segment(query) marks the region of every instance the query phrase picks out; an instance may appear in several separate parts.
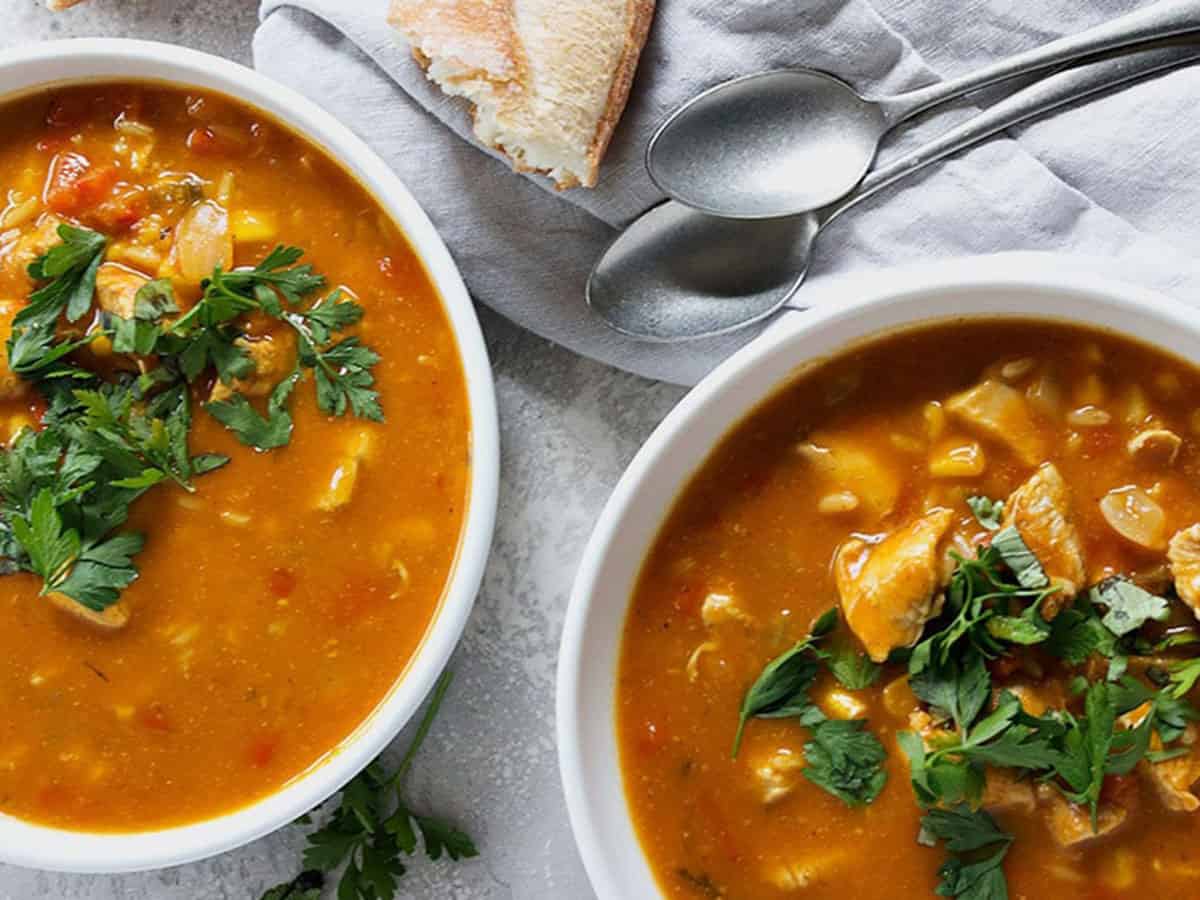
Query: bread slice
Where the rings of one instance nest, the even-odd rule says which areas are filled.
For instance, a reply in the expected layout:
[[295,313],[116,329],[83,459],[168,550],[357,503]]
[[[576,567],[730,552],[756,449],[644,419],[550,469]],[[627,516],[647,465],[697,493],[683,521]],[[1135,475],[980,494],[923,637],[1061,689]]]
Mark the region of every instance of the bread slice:
[[518,170],[545,173],[561,188],[596,185],[599,165],[623,110],[654,11],[654,0],[392,0],[389,20],[408,41],[429,78],[449,94],[466,98],[473,104],[474,132],[481,142],[506,154]]

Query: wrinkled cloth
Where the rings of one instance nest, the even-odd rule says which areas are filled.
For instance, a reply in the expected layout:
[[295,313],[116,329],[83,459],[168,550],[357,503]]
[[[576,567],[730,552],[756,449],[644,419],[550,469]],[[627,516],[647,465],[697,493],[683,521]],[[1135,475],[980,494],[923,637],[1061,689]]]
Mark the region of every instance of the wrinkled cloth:
[[[800,64],[832,71],[869,95],[907,91],[1146,5],[1138,0],[1063,0],[1051,4],[988,0],[661,0],[627,108],[594,190],[556,191],[543,177],[519,174],[472,139],[466,106],[433,86],[385,22],[387,0],[264,0],[253,50],[256,68],[312,98],[356,131],[397,171],[440,229],[475,298],[519,324],[576,352],[654,378],[690,385],[759,332],[757,328],[716,340],[677,345],[646,344],[611,332],[590,313],[582,297],[587,273],[620,226],[662,198],[644,173],[643,152],[650,135],[670,110],[708,86],[740,74]],[[845,274],[960,255],[1042,249],[1086,258],[1063,262],[1160,290],[1186,302],[1200,301],[1200,214],[1200,147],[1194,139],[1200,120],[1200,66],[1169,73],[1032,124],[919,174],[863,204],[830,227],[819,243],[810,279],[794,301],[800,306],[827,293],[821,283]],[[976,111],[965,101],[902,130],[880,155],[883,162]]]

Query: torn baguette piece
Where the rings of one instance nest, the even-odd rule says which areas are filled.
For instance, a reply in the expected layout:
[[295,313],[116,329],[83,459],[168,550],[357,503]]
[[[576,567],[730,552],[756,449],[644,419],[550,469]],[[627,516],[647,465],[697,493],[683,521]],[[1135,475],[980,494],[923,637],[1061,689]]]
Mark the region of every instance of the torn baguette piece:
[[623,110],[654,11],[654,0],[392,0],[389,22],[406,38],[428,77],[448,94],[471,101],[475,135],[482,143],[507,155],[517,170],[547,174],[560,189],[596,185],[599,165]]

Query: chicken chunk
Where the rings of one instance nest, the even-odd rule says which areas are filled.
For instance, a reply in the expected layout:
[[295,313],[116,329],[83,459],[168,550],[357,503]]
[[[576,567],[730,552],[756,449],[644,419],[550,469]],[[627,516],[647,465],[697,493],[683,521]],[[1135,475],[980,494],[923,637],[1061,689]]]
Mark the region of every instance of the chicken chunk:
[[1021,392],[998,380],[987,379],[971,389],[950,397],[945,404],[946,410],[963,424],[982,436],[1011,448],[1021,461],[1029,465],[1035,465],[1044,460],[1044,443],[1025,397]]
[[732,621],[737,621],[745,623],[752,621],[750,616],[738,605],[735,599],[731,594],[723,592],[710,592],[705,598],[701,608],[701,618],[706,627],[711,627]]
[[799,445],[796,450],[816,470],[821,473],[829,491],[847,495],[854,500],[853,508],[862,510],[876,520],[891,512],[897,501],[901,486],[900,478],[893,468],[853,440],[815,434],[812,439]]
[[[12,371],[8,363],[8,354],[0,349],[0,400],[17,400],[32,394],[30,383],[21,378]],[[13,320],[20,309],[15,302],[0,301],[0,348],[5,347],[12,333]]]
[[320,511],[333,512],[346,506],[352,498],[360,473],[361,467],[371,454],[374,443],[374,433],[364,428],[354,433],[345,446],[343,453],[328,482],[318,497],[315,505]]
[[753,765],[753,771],[762,803],[766,805],[774,804],[790,794],[802,778],[801,773],[805,765],[804,754],[782,746],[768,757]]
[[1075,523],[1069,489],[1056,467],[1047,462],[1011,495],[1005,505],[1004,525],[1013,525],[1025,543],[1041,563],[1047,575],[1060,589],[1043,602],[1043,616],[1049,620],[1067,605],[1084,584],[1086,575],[1082,541]]
[[1037,802],[1034,787],[1028,780],[1023,780],[1014,776],[1011,770],[989,767],[986,771],[986,780],[985,787],[980,803],[981,807],[991,813],[1000,813],[1014,811],[1029,813],[1035,809]]
[[883,662],[892,650],[913,645],[919,638],[925,623],[940,612],[943,601],[938,549],[954,518],[950,509],[936,508],[873,547],[860,538],[852,538],[840,547],[834,561],[834,573],[843,613],[850,628],[863,644],[871,658],[877,662]]
[[1057,789],[1049,785],[1040,785],[1037,792],[1039,804],[1046,814],[1046,822],[1053,838],[1061,847],[1068,848],[1102,837],[1118,829],[1127,820],[1128,812],[1124,807],[1104,801],[1098,806],[1097,825],[1093,831],[1090,810],[1086,807],[1070,803]]
[[1200,620],[1200,522],[1178,531],[1169,541],[1167,552],[1168,560],[1178,595],[1193,611]]
[[102,311],[127,319],[133,319],[137,292],[151,279],[118,263],[105,262],[97,270],[95,287],[98,306]]
[[[1196,726],[1189,726],[1183,737],[1184,744],[1189,745],[1189,753],[1159,762],[1144,761],[1139,765],[1143,775],[1156,790],[1164,806],[1170,811],[1194,812],[1200,809],[1200,798],[1191,790],[1200,780],[1200,748],[1195,747],[1197,732]],[[1161,742],[1155,734],[1153,741],[1156,750],[1161,750]]]
[[250,397],[263,397],[269,395],[275,387],[291,373],[296,363],[296,339],[290,331],[278,331],[256,338],[240,337],[234,342],[249,355],[254,364],[254,371],[245,378],[235,380],[229,385],[217,380],[209,396],[209,402],[228,400],[235,392]]
[[778,889],[790,891],[804,891],[815,886],[832,884],[844,879],[848,870],[852,868],[857,858],[854,846],[843,843],[828,847],[807,857],[772,867],[767,873],[767,881]]
[[6,283],[7,287],[22,294],[28,294],[33,288],[33,281],[27,273],[28,266],[38,257],[60,242],[57,232],[58,227],[63,224],[63,220],[53,214],[43,214],[38,220],[34,228],[22,235],[5,249],[0,256],[0,275]]

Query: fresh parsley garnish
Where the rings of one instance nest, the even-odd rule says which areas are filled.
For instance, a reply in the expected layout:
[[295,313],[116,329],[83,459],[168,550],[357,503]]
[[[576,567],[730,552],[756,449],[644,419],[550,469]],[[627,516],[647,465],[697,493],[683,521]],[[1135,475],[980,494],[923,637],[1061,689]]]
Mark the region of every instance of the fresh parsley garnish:
[[443,702],[453,676],[448,670],[439,680],[412,741],[396,769],[389,774],[377,760],[343,788],[340,801],[324,825],[307,836],[308,846],[303,855],[304,870],[293,880],[267,890],[259,900],[307,900],[318,897],[326,876],[342,866],[337,891],[338,900],[393,900],[407,870],[403,858],[413,856],[423,844],[425,855],[433,861],[445,856],[454,861],[479,855],[469,835],[438,817],[413,813],[402,793],[403,784]]
[[879,672],[858,662],[845,650],[830,651],[818,648],[818,644],[836,628],[838,616],[835,608],[820,616],[806,637],[766,665],[743,699],[732,754],[738,753],[746,724],[752,718],[794,718],[810,731],[810,739],[804,746],[805,766],[802,773],[807,779],[851,806],[868,804],[874,801],[886,782],[886,774],[882,767],[886,752],[877,738],[866,729],[866,720],[830,720],[822,713],[809,694],[823,660],[829,663],[831,670],[854,683],[873,682]]
[[887,753],[877,738],[866,729],[866,720],[836,720],[824,719],[811,726],[812,739],[804,745],[805,766],[802,771],[803,776],[850,806],[865,805],[875,801],[886,782],[886,772],[881,768]]
[[[93,310],[96,276],[108,243],[104,234],[64,224],[56,230],[61,241],[29,265],[29,274],[38,284],[27,306],[16,315],[7,348],[10,369],[36,386],[49,404],[38,432],[22,433],[0,460],[0,572],[28,571],[42,577],[42,593],[62,593],[97,613],[107,609],[137,576],[134,558],[143,546],[144,536],[120,530],[138,496],[164,482],[194,492],[194,479],[229,462],[222,454],[190,453],[191,384],[209,369],[230,386],[254,373],[254,362],[242,344],[241,316],[254,312],[278,319],[298,335],[297,367],[274,387],[263,415],[241,392],[207,405],[209,411],[244,443],[264,450],[287,445],[294,427],[287,403],[296,385],[310,369],[314,374],[318,406],[326,413],[383,420],[372,369],[380,357],[353,336],[337,338],[340,332],[362,320],[363,309],[338,291],[304,308],[303,300],[324,285],[324,278],[300,261],[302,250],[279,246],[257,265],[227,272],[218,268],[202,283],[202,298],[182,316],[169,279],[149,280],[135,293],[132,319],[104,313],[84,337],[57,335],[59,320],[77,321]],[[80,366],[76,352],[101,337],[111,339],[113,353],[135,357],[142,374],[101,375]],[[431,825],[426,846],[440,847],[446,843]]]
[[952,855],[939,871],[940,883],[936,890],[937,895],[965,900],[1008,900],[1008,891],[1002,865],[1014,838],[998,826],[989,814],[982,810],[973,810],[963,804],[949,808],[929,811],[921,820],[921,842],[931,846],[941,841]]
[[286,402],[301,376],[299,368],[275,387],[269,399],[266,416],[261,415],[243,395],[236,393],[227,400],[209,402],[206,406],[207,411],[234,433],[243,444],[264,450],[285,446],[290,440],[294,424]]
[[29,276],[42,284],[30,295],[28,304],[13,319],[14,330],[30,327],[51,327],[65,310],[68,321],[77,322],[91,309],[97,272],[103,260],[107,239],[104,234],[62,223],[56,230],[61,242],[33,261],[28,267]]

